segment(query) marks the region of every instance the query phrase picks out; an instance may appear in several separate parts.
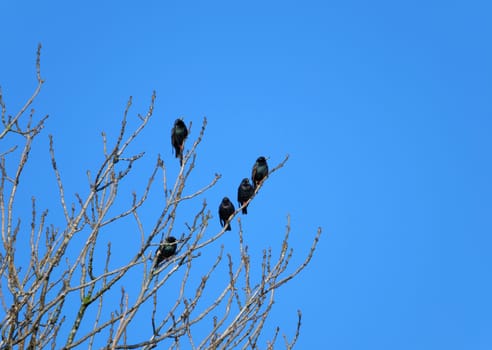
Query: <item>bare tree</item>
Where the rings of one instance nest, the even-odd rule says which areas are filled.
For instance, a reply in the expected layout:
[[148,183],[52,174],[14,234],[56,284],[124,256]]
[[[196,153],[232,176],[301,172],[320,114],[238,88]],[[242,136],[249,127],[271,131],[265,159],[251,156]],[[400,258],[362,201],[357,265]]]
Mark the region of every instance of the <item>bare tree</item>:
[[[132,177],[136,164],[144,157],[144,153],[130,153],[131,146],[148,124],[153,114],[155,93],[152,95],[148,111],[129,122],[130,98],[126,107],[116,140],[111,143],[103,132],[103,159],[95,170],[87,172],[88,185],[82,187],[83,194],[75,193],[72,200],[67,200],[64,183],[56,161],[54,136],[49,135],[49,153],[58,191],[58,204],[64,221],[49,223],[48,210],[39,210],[37,198],[32,197],[31,217],[20,217],[17,197],[19,186],[30,184],[22,175],[30,159],[33,141],[43,130],[47,117],[37,118],[33,110],[28,111],[43,85],[40,69],[40,45],[36,59],[37,88],[17,114],[9,116],[0,90],[1,120],[4,128],[0,133],[0,205],[2,245],[0,260],[0,316],[1,348],[35,349],[50,348],[54,349],[91,348],[126,349],[165,347],[176,350],[184,346],[194,349],[271,348],[279,344],[290,350],[296,342],[301,324],[301,312],[298,311],[297,330],[290,340],[285,335],[280,342],[278,327],[266,336],[264,326],[274,304],[276,290],[299,274],[311,260],[321,233],[318,229],[306,258],[298,267],[288,267],[294,252],[289,246],[290,223],[288,217],[285,234],[276,257],[271,248],[264,248],[259,274],[252,271],[251,257],[245,243],[238,208],[229,220],[238,220],[239,246],[236,252],[224,252],[223,245],[213,261],[204,271],[203,254],[217,247],[226,229],[206,235],[211,214],[203,197],[221,178],[218,174],[200,189],[188,195],[186,191],[187,181],[194,169],[198,149],[207,125],[205,118],[197,138],[190,141],[177,177],[168,180],[165,161],[159,156],[149,173],[147,182],[129,196],[121,190],[125,182]],[[199,207],[195,215],[187,219],[186,230],[176,238],[177,253],[158,264],[154,252],[166,238],[179,232],[175,227],[179,207],[190,201],[198,201]],[[131,221],[139,230],[138,244],[130,245],[127,256],[118,256],[118,263],[113,262],[111,240],[104,236],[122,222],[126,224]],[[142,220],[143,206],[154,191],[162,198],[162,209],[150,219]],[[149,325],[147,334],[134,334],[130,329],[143,321]],[[287,157],[270,171],[270,177],[287,163]],[[27,251],[29,258],[23,262],[19,255],[21,245]],[[251,199],[243,205],[248,205],[261,188],[260,183]],[[227,273],[217,274],[218,269],[224,269]],[[214,275],[219,282],[210,283]],[[164,287],[172,284],[172,291]]]

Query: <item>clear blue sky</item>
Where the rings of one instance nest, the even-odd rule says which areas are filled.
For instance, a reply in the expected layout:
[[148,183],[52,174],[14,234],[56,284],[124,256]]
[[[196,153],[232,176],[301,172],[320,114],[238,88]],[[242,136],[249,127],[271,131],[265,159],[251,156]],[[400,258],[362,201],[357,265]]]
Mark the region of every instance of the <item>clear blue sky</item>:
[[[15,112],[35,87],[34,62],[37,43],[42,42],[42,75],[47,81],[35,105],[39,113],[51,115],[36,154],[40,166],[49,168],[46,134],[54,134],[62,175],[67,179],[68,195],[79,189],[77,185],[100,157],[100,130],[115,132],[128,96],[134,96],[134,113],[144,113],[153,89],[158,93],[154,117],[136,151],[146,150],[150,167],[157,153],[172,162],[168,131],[178,115],[194,123],[194,137],[204,115],[209,122],[192,186],[197,189],[219,171],[224,177],[206,197],[214,215],[222,195],[235,197],[236,189],[258,155],[267,155],[272,166],[290,154],[288,165],[269,180],[243,220],[252,252],[278,243],[284,231],[286,214],[291,213],[296,262],[306,253],[318,225],[325,232],[311,266],[278,293],[272,322],[292,331],[298,307],[304,315],[298,349],[492,349],[492,45],[492,5],[487,1],[355,1],[196,2],[156,1],[122,2],[3,2],[0,6],[0,81],[9,112]],[[46,181],[55,189],[49,170]],[[219,230],[217,217],[210,229]]]

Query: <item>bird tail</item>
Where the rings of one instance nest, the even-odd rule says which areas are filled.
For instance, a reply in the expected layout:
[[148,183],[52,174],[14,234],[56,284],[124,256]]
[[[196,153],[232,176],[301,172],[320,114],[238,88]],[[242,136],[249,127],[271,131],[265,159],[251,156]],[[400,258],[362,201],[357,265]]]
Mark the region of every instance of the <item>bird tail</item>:
[[158,267],[160,263],[157,258],[156,260],[155,258],[155,262],[154,260],[152,268],[153,271],[157,270]]
[[247,214],[247,205],[243,207],[242,210],[242,214]]
[[226,231],[231,231],[231,227],[229,223],[227,223]]

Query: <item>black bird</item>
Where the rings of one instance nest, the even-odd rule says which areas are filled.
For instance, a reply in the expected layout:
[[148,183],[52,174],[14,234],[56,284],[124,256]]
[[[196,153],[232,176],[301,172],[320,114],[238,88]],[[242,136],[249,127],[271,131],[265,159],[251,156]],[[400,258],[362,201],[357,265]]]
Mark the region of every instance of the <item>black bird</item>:
[[260,156],[256,161],[253,167],[252,172],[252,178],[253,186],[256,187],[268,174],[268,166],[265,157],[261,156]]
[[[252,197],[254,193],[254,189],[250,182],[248,178],[244,178],[240,184],[238,188],[238,193],[237,198],[239,205],[240,207]],[[242,208],[242,214],[247,214],[247,205]]]
[[175,254],[177,249],[177,241],[175,237],[171,236],[170,236],[165,239],[165,241],[161,243],[158,249],[155,254],[156,256],[155,265],[154,263],[154,268],[157,268],[160,263]]
[[230,225],[227,220],[228,220],[231,215],[235,212],[235,208],[233,204],[228,197],[224,197],[219,207],[219,213],[220,223],[223,228],[226,224],[226,231],[230,231],[231,229]]
[[174,148],[175,153],[175,157],[180,159],[180,164],[182,164],[183,158],[184,142],[188,135],[188,130],[185,124],[182,119],[176,119],[173,127],[171,133],[171,141]]

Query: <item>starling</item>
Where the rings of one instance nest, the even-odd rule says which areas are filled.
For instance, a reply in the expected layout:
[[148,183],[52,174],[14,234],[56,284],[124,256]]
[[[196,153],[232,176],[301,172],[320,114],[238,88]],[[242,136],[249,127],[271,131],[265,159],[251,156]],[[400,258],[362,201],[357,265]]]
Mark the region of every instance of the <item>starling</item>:
[[230,225],[227,221],[231,215],[235,212],[235,209],[233,204],[228,197],[224,197],[219,207],[219,213],[220,223],[223,228],[226,225],[226,231],[230,231],[231,229]]
[[176,119],[173,127],[171,133],[171,141],[174,148],[175,153],[175,157],[180,159],[180,164],[182,164],[183,158],[184,142],[188,135],[188,130],[185,124],[182,119]]
[[253,186],[256,187],[268,174],[268,166],[265,157],[261,156],[256,160],[256,161],[253,167],[252,172],[252,178]]
[[[239,205],[240,207],[252,197],[254,193],[254,189],[250,182],[248,178],[244,178],[240,184],[238,188],[238,193],[237,198]],[[247,205],[242,208],[242,212],[243,214],[247,214]]]
[[156,256],[154,267],[155,268],[163,261],[172,256],[176,253],[177,247],[177,241],[175,237],[171,236],[170,236],[165,239],[165,242],[162,242],[157,250],[155,254]]

